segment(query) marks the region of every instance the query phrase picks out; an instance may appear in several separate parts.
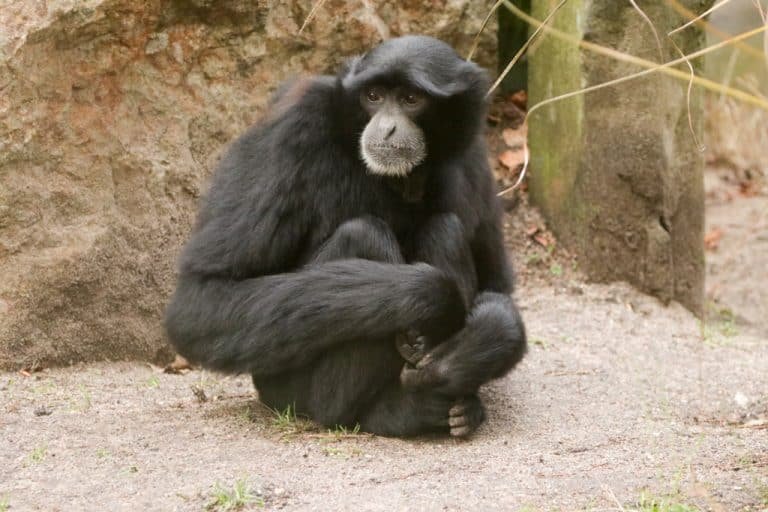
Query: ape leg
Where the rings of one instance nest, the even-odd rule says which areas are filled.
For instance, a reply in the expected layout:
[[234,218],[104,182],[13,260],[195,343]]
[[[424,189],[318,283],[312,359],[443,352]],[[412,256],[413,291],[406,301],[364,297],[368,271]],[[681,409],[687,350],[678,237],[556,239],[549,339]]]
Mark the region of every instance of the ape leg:
[[335,232],[320,248],[310,262],[315,263],[322,263],[342,259],[357,258],[390,263],[405,263],[395,235],[384,221],[375,217],[369,216],[354,219],[344,222]]
[[459,396],[473,393],[485,382],[503,376],[521,360],[526,350],[526,337],[522,321],[512,299],[505,294],[486,292],[479,295],[465,327],[450,339],[432,350],[413,368],[405,367],[400,378],[406,389],[429,389],[450,395]]
[[[403,363],[390,338],[368,340],[364,343],[348,342],[331,349],[306,367],[274,376],[266,377],[254,375],[254,382],[264,403],[278,410],[292,404],[298,411],[327,426],[360,424],[365,431],[383,435],[413,435],[427,431],[449,430],[455,435],[467,435],[477,427],[484,418],[482,405],[474,396],[459,404],[455,397],[448,397],[432,391],[409,392],[402,389],[398,377]],[[402,255],[394,235],[385,223],[377,219],[365,218],[345,222],[319,251],[311,263],[321,263],[330,259],[365,257],[393,263],[402,262]]]
[[[457,283],[468,312],[477,292],[477,280],[472,253],[463,226],[457,216],[453,213],[436,215],[427,221],[416,237],[417,244],[414,261],[427,263],[443,271]],[[398,335],[396,339],[396,347],[406,361],[413,365],[422,359],[427,352],[443,340],[430,340],[416,329],[410,329]]]
[[[413,366],[432,368],[426,364],[438,354],[426,355],[438,345],[414,330],[409,330],[397,337],[396,346],[407,362],[402,371],[403,384],[408,388],[428,389],[433,393],[452,397],[452,405],[450,409],[448,422],[451,435],[464,437],[472,433],[482,422],[485,416],[481,401],[475,394],[480,385],[469,384],[475,381],[485,372],[494,369],[474,366],[475,371],[465,371],[462,358],[467,358],[467,364],[485,365],[485,358],[472,354],[472,350],[485,350],[482,343],[468,343],[457,350],[457,344],[453,343],[450,347],[444,347],[441,353],[451,354],[451,372],[454,367],[463,374],[455,378],[461,385],[437,387],[438,380],[425,370],[416,370]],[[440,214],[431,218],[418,234],[415,261],[424,262],[441,269],[457,283],[468,310],[474,301],[478,286],[474,259],[467,234],[456,214]],[[383,414],[381,420],[386,422],[387,415]]]
[[522,321],[512,300],[507,294],[488,292],[477,295],[477,276],[472,253],[467,237],[459,220],[453,213],[434,216],[426,225],[420,236],[416,259],[441,269],[456,280],[467,305],[472,305],[470,314],[464,329],[439,346],[432,344],[422,336],[398,339],[398,349],[410,364],[404,367],[401,376],[402,384],[409,389],[431,389],[448,395],[461,397],[475,393],[480,385],[492,379],[502,376],[519,362],[526,350],[526,339]]
[[461,222],[454,213],[436,215],[429,219],[418,233],[414,261],[427,263],[442,270],[458,284],[468,310],[472,304],[477,291],[477,275],[472,254],[467,235]]
[[362,415],[359,421],[361,428],[365,431],[387,436],[411,436],[429,432],[448,432],[455,437],[464,437],[472,433],[481,424],[485,417],[483,405],[476,396],[470,396],[459,400],[430,390],[420,391],[405,390],[396,383],[388,387],[366,413]]
[[[376,399],[381,390],[392,382],[398,383],[396,378],[403,363],[393,346],[391,337],[381,339],[368,339],[363,343],[355,341],[344,343],[330,349],[307,366],[297,370],[270,377],[260,377],[254,374],[254,382],[264,403],[276,409],[282,409],[292,404],[298,411],[327,426],[354,424],[359,415],[359,411]],[[310,264],[324,263],[329,261],[353,258],[362,258],[388,263],[400,263],[404,261],[394,233],[382,220],[371,217],[352,219],[343,223],[322,246],[311,260]]]

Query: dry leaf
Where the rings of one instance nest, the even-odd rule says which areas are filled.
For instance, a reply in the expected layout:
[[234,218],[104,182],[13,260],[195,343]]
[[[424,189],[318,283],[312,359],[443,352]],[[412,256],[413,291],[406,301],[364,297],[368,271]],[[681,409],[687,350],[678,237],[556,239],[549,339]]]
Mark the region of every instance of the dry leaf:
[[756,181],[739,181],[739,192],[742,196],[747,197],[753,197],[757,196],[760,191],[760,187],[758,185]]
[[501,153],[498,157],[500,163],[504,166],[511,170],[515,169],[519,166],[522,166],[524,162],[524,154],[521,148],[517,150],[506,150]]
[[534,241],[535,241],[541,246],[546,248],[555,244],[555,240],[553,235],[549,232],[545,231],[541,231],[533,236]]
[[510,101],[514,104],[521,109],[526,110],[527,106],[527,94],[525,90],[520,90],[509,97]]
[[187,371],[191,370],[191,365],[184,357],[177,354],[175,357],[174,361],[167,365],[163,370],[164,373],[169,373],[173,374],[184,373]]

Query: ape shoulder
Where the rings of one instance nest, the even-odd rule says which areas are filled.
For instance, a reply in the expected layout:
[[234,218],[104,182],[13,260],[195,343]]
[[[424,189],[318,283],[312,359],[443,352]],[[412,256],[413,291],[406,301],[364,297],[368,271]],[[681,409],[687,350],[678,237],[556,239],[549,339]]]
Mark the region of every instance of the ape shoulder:
[[223,155],[213,174],[209,189],[201,204],[194,231],[182,254],[180,262],[182,274],[213,275],[240,278],[285,270],[293,264],[311,221],[311,215],[306,211],[307,197],[313,191],[307,182],[309,169],[320,159],[327,160],[333,149],[326,139],[333,130],[335,82],[333,77],[320,76],[294,80],[278,89],[265,116],[234,141]]

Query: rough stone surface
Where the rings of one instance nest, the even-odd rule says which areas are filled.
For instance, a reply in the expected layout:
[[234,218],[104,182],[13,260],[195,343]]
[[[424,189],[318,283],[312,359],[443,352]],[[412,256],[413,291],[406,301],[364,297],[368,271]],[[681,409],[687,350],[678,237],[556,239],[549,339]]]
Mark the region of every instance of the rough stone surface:
[[[466,53],[492,2],[463,0],[404,1],[328,0],[301,36],[297,32],[315,1],[177,0],[11,0],[0,5],[0,330],[0,367],[13,368],[34,363],[57,364],[85,360],[163,357],[166,353],[159,322],[166,299],[173,286],[176,254],[189,229],[197,200],[221,147],[257,118],[277,83],[291,74],[332,71],[346,57],[360,52],[386,37],[416,32],[439,36]],[[477,60],[493,69],[495,27],[488,27]]]
[[[549,105],[531,117],[529,136],[531,154],[531,194],[560,238],[576,252],[586,273],[596,281],[627,280],[666,301],[677,300],[697,313],[702,310],[704,270],[703,241],[704,202],[703,193],[703,157],[690,130],[686,102],[686,83],[657,74]],[[568,2],[557,16],[554,26],[572,35],[632,55],[659,62],[679,57],[664,35],[685,22],[662,2],[637,2],[652,21],[661,40],[660,48],[650,27],[628,1],[598,0],[589,2]],[[640,69],[584,50],[549,35],[530,57],[529,106],[553,96],[628,75]],[[689,53],[701,47],[703,35],[693,27],[674,38],[684,52]],[[694,91],[690,107],[697,138],[701,139],[701,96]],[[534,16],[542,20],[556,2],[541,0],[532,2]],[[694,12],[701,12],[712,2],[692,0],[683,3]]]

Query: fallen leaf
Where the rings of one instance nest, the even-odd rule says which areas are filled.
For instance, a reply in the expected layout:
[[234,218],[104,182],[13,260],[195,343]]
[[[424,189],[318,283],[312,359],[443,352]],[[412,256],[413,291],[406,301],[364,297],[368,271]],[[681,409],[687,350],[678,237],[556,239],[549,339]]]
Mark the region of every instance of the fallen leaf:
[[530,237],[537,233],[540,229],[540,227],[534,224],[531,224],[526,230],[526,235]]
[[174,361],[167,365],[163,370],[164,373],[176,374],[183,373],[187,371],[191,370],[191,365],[183,356],[176,354]]
[[522,149],[514,150],[509,149],[502,152],[498,157],[500,163],[506,167],[511,170],[523,165],[524,161],[524,154]]
[[752,197],[756,196],[760,192],[760,188],[756,181],[739,181],[739,193],[744,197]]
[[716,250],[718,247],[721,239],[723,235],[723,231],[719,228],[714,228],[705,235],[704,240],[704,245],[706,250]]
[[509,98],[511,102],[521,109],[526,110],[527,106],[527,94],[525,90],[520,90],[510,96]]
[[533,236],[534,241],[535,241],[540,245],[546,248],[552,245],[554,245],[555,241],[554,236],[548,232],[542,231]]

